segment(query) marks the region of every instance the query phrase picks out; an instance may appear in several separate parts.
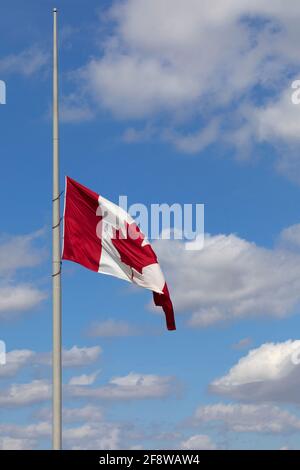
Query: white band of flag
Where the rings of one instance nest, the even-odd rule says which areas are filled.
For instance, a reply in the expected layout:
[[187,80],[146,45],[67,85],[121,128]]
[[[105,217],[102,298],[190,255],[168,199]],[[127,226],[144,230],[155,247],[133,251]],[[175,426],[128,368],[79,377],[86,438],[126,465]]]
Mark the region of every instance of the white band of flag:
[[63,259],[76,262],[94,271],[123,279],[153,291],[154,301],[157,306],[161,306],[165,312],[167,327],[170,331],[176,329],[173,308],[167,285],[155,254],[149,242],[142,233],[130,215],[118,206],[67,176],[66,183],[64,218],[64,230]]

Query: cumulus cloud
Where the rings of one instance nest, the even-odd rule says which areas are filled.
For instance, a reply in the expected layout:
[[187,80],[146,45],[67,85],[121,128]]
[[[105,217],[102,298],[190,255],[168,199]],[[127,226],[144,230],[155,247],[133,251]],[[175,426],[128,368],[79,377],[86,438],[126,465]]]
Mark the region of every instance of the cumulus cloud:
[[[229,320],[236,320],[253,316],[270,316],[282,318],[295,312],[300,300],[300,252],[278,243],[273,249],[267,249],[240,238],[236,235],[209,235],[205,236],[204,249],[197,251],[186,251],[183,243],[176,241],[155,242],[154,246],[166,273],[177,313],[181,311],[192,314],[188,320],[188,325],[194,328],[208,326]],[[285,230],[282,237],[286,237]]]
[[179,151],[190,154],[194,154],[199,153],[217,140],[219,135],[219,124],[217,119],[213,119],[207,126],[201,129],[197,132],[188,133],[184,134],[180,134],[173,131],[167,131],[163,134],[166,141],[170,141],[176,146]]
[[33,450],[36,446],[36,441],[31,439],[23,438],[13,438],[9,436],[0,436],[0,450]]
[[[27,366],[44,365],[51,366],[52,362],[52,357],[51,353],[35,352],[35,351],[23,349],[24,350],[12,350],[6,354],[6,364],[2,365],[0,369],[0,377],[11,377],[16,375],[20,371]],[[73,346],[71,349],[62,349],[62,361],[64,367],[79,367],[92,364],[98,360],[102,352],[100,346],[88,347],[83,347]],[[97,373],[88,376],[88,375],[81,376],[76,378],[77,380],[81,380],[81,382],[90,380],[91,381],[95,379]]]
[[247,338],[243,338],[237,342],[232,345],[232,348],[237,350],[244,349],[248,348],[252,343],[252,339],[249,337],[245,337]]
[[[75,344],[72,348],[68,349],[62,348],[62,362],[64,367],[78,367],[91,364],[98,360],[102,352],[101,346],[83,347],[79,347]],[[51,353],[40,353],[37,357],[37,363],[51,365],[52,363],[52,357]]]
[[97,421],[95,422],[103,421],[103,410],[98,407],[89,405],[78,408],[65,408],[63,411],[63,416],[64,422],[69,423],[83,421],[90,422]]
[[69,385],[66,391],[70,397],[85,398],[112,400],[126,400],[163,398],[178,393],[178,385],[173,377],[167,376],[161,376],[149,374],[138,374],[132,372],[125,376],[117,377],[112,378],[107,385],[104,385],[96,388],[84,387]]
[[280,434],[294,432],[299,432],[300,428],[300,418],[291,414],[290,412],[283,410],[276,406],[267,404],[230,404],[218,403],[213,405],[201,406],[196,410],[194,417],[194,424],[200,425],[204,424],[208,424],[212,426],[219,426],[227,431],[238,432],[273,433]]
[[141,332],[139,328],[124,321],[118,320],[109,319],[103,321],[94,323],[88,328],[88,332],[89,336],[96,337],[120,337],[135,336],[141,334]]
[[38,46],[32,46],[17,53],[11,54],[7,56],[0,59],[0,72],[6,74],[19,74],[24,76],[29,77],[41,71],[48,64],[49,58],[49,54],[44,51]]
[[279,242],[283,248],[288,248],[296,250],[300,248],[300,224],[296,224],[289,227],[288,227],[282,231],[280,237]]
[[91,120],[94,116],[94,112],[86,101],[81,97],[75,93],[63,97],[61,101],[60,110],[60,118],[62,122],[69,123],[74,123],[87,121]]
[[[240,110],[241,118],[244,123],[235,134],[232,134],[232,143],[236,143],[243,153],[243,147],[251,148],[251,143],[255,142],[272,144],[275,149],[276,161],[276,169],[298,183],[300,179],[299,146],[300,142],[299,138],[300,120],[300,105],[292,102],[292,90],[288,82],[285,87],[278,96],[268,100],[264,105],[258,107],[252,105]],[[241,137],[241,142],[238,141]]]
[[25,366],[32,360],[35,354],[32,350],[15,350],[11,351],[6,354],[6,363],[0,367],[0,377],[10,377],[14,376]]
[[39,445],[39,439],[44,438],[50,438],[52,429],[50,422],[42,421],[41,422],[24,425],[18,424],[0,424],[0,450],[25,450],[36,449]]
[[99,373],[99,371],[94,372],[96,373],[88,374],[84,374],[79,376],[75,376],[70,379],[69,384],[72,385],[92,385],[95,381]]
[[288,141],[299,141],[300,137],[299,135],[300,129],[300,118],[299,107],[292,102],[292,88],[287,88],[276,100],[271,102],[264,106],[255,110],[255,121],[257,125],[256,131],[259,139],[266,141],[276,139],[282,139]]
[[31,382],[23,384],[12,384],[9,388],[1,390],[0,395],[0,405],[3,407],[14,407],[25,406],[30,405],[35,403],[39,403],[50,399],[51,395],[51,387],[50,383],[46,380],[35,380]]
[[181,442],[180,447],[181,449],[188,450],[214,450],[216,449],[216,445],[212,441],[210,437],[206,435],[200,434],[192,436],[185,440]]
[[[109,32],[103,39],[101,56],[95,56],[75,74],[80,84],[79,94],[84,93],[93,103],[94,107],[109,110],[116,118],[146,121],[146,125],[142,131],[131,127],[125,133],[125,141],[132,142],[152,138],[167,140],[183,152],[199,153],[216,140],[223,144],[238,147],[239,152],[245,153],[254,142],[266,141],[278,144],[278,140],[286,142],[298,140],[299,119],[297,106],[291,104],[288,78],[299,68],[300,62],[297,47],[300,37],[299,29],[300,9],[296,1],[292,1],[289,8],[279,0],[241,1],[224,0],[220,6],[208,1],[188,0],[188,4],[183,0],[126,0],[114,2],[103,17],[110,22]],[[285,154],[278,162],[283,168],[289,159]],[[261,90],[258,101],[257,89]],[[155,127],[155,133],[148,130]]]
[[243,357],[223,376],[213,381],[210,385],[210,390],[214,393],[244,401],[259,402],[274,402],[299,403],[299,389],[300,381],[299,377],[300,363],[300,340],[290,340],[280,343],[266,343],[259,347],[250,351],[247,355]]
[[[100,450],[129,449],[134,448],[141,439],[142,433],[137,429],[135,425],[125,422],[109,421],[105,420],[103,410],[97,406],[88,405],[75,408],[63,408],[63,448],[77,450]],[[0,425],[0,440],[2,432],[12,437],[24,435],[38,439],[51,434],[51,410],[48,408],[42,408],[35,413],[35,417],[42,421],[27,426],[15,425]],[[78,425],[73,424],[78,423]]]
[[135,127],[130,127],[125,130],[123,134],[122,139],[125,143],[135,143],[142,142],[150,140],[156,135],[157,135],[157,129],[153,128],[154,127],[148,124],[143,128],[139,129],[133,128]]
[[45,250],[38,247],[36,243],[41,236],[43,232],[40,230],[29,235],[17,236],[1,236],[0,243],[0,319],[9,319],[23,312],[34,308],[40,304],[46,297],[46,293],[41,290],[30,283],[17,283],[14,278],[18,270],[26,268],[33,268],[43,261],[45,257]]
[[[79,421],[84,421],[81,425],[72,427],[64,425],[63,434],[63,448],[68,449],[93,449],[98,450],[127,449],[131,447],[131,443],[138,439],[139,435],[134,426],[125,423],[111,422],[104,421],[99,409],[91,406],[86,406],[80,409],[67,409],[63,410],[63,421],[65,424]],[[47,420],[25,425],[17,424],[0,424],[0,450],[29,449],[40,447],[42,438],[50,439],[52,430],[51,419],[51,414],[45,411],[39,414],[46,415]]]
[[65,429],[63,438],[64,438],[64,447],[74,450],[102,450],[125,449],[129,449],[131,446],[131,442],[137,438],[137,434],[133,426],[119,423],[101,422],[100,424],[94,423],[86,423],[80,426]]
[[101,354],[102,350],[100,346],[86,347],[80,347],[74,346],[68,350],[63,348],[62,355],[62,359],[64,367],[74,367],[87,365],[93,363],[98,360]]
[[[109,37],[104,46],[104,55],[99,59],[93,59],[86,68],[85,73],[90,86],[99,102],[119,117],[142,117],[163,111],[175,111],[182,107],[189,108],[199,105],[209,94],[215,96],[222,89],[221,95],[218,99],[219,103],[225,102],[242,93],[249,87],[269,77],[271,65],[265,63],[272,52],[277,53],[282,32],[271,28],[272,21],[290,21],[300,13],[298,8],[294,12],[295,16],[289,15],[279,16],[283,11],[279,4],[272,6],[266,1],[260,2],[251,2],[245,0],[238,3],[227,0],[220,6],[213,5],[208,1],[200,3],[196,0],[189,0],[189,7],[181,0],[167,0],[163,3],[158,0],[128,0],[124,2],[115,2],[109,13],[114,26],[113,38]],[[269,22],[253,31],[254,25],[244,19],[252,16],[268,17]],[[285,64],[287,59],[281,51],[281,58]],[[257,41],[252,40],[255,32]]]
[[0,435],[6,434],[13,438],[21,438],[25,436],[30,439],[34,439],[42,437],[50,437],[52,428],[50,422],[45,421],[41,421],[41,422],[24,425],[16,424],[0,424]]
[[0,287],[0,319],[9,319],[18,314],[36,307],[47,297],[46,293],[41,291],[35,287],[29,284],[21,284],[17,285],[12,285]]
[[45,250],[37,246],[36,242],[42,235],[44,231],[40,230],[30,234],[14,236],[6,236],[2,235],[0,238],[0,275],[2,276],[15,273],[18,270],[22,268],[29,268],[34,267],[41,263],[45,258]]
[[[157,399],[178,394],[179,386],[174,377],[168,376],[162,376],[147,374],[141,374],[131,373],[126,376],[116,377],[112,378],[107,384],[97,387],[91,387],[86,385],[92,385],[97,373],[90,375],[84,375],[77,377],[71,379],[69,384],[65,385],[64,389],[67,396],[75,398],[86,398],[98,400],[123,400],[146,399]],[[8,388],[4,389],[0,392],[0,403],[3,407],[18,406],[24,406],[49,400],[51,396],[51,384],[47,380],[41,379],[26,383],[19,383],[11,384]]]
[[[104,450],[141,448],[139,444],[144,434],[133,424],[125,422],[109,421],[105,420],[103,412],[101,408],[90,405],[86,405],[78,408],[63,408],[63,448],[66,449],[82,450],[87,449]],[[44,439],[50,440],[52,431],[51,414],[50,408],[38,409],[33,415],[37,421],[29,424],[18,424],[4,423],[0,424],[0,449],[23,449],[40,448],[43,444]]]
[[[89,405],[85,405],[77,408],[73,408],[69,407],[63,408],[62,412],[63,416],[63,423],[91,422],[98,422],[103,420],[104,414],[102,408],[97,406]],[[50,408],[45,407],[38,410],[34,413],[34,417],[38,419],[42,422],[51,422],[52,412]]]

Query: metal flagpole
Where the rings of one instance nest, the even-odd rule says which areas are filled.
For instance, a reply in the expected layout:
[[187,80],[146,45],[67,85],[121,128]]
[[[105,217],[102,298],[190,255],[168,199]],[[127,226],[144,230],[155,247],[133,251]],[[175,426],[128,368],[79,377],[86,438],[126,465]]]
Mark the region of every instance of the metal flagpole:
[[61,258],[60,235],[60,201],[59,178],[59,142],[58,119],[58,58],[57,35],[57,9],[55,7],[53,13],[53,225],[52,229],[53,239],[53,247],[52,256],[53,266],[52,270],[53,288],[53,379],[53,389],[52,393],[53,407],[53,428],[52,432],[53,444],[53,450],[60,450],[62,446],[62,376],[61,353]]

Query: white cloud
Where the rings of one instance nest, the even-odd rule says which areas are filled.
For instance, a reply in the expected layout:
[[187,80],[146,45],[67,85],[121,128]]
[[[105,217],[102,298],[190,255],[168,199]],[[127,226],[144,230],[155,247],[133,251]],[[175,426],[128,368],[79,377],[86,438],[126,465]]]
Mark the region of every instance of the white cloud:
[[40,422],[26,425],[14,424],[0,424],[0,450],[23,450],[36,449],[38,446],[38,439],[45,437],[49,439],[51,435],[52,428],[50,422]]
[[[51,353],[36,352],[31,350],[13,350],[6,353],[6,364],[1,366],[0,371],[0,377],[11,377],[16,375],[19,371],[28,366],[43,365],[51,366],[52,362],[52,357]],[[62,357],[63,367],[79,367],[92,364],[98,360],[102,351],[99,346],[78,348],[78,346],[74,346],[68,350],[63,348]],[[95,379],[98,372],[94,374],[81,376],[76,378],[77,380],[86,381],[90,380],[91,381]]]
[[0,237],[0,275],[2,276],[15,273],[18,270],[22,268],[28,268],[35,267],[43,261],[45,257],[45,250],[37,247],[35,243],[42,235],[44,231],[40,230],[30,234],[20,236]]
[[32,360],[35,355],[34,351],[28,350],[14,350],[6,353],[6,363],[0,367],[0,377],[10,377],[15,375],[26,365]]
[[[286,78],[291,76],[291,71],[299,68],[300,62],[297,48],[300,38],[299,28],[300,8],[296,1],[290,1],[290,7],[279,0],[270,1],[266,0],[223,0],[221,6],[207,0],[164,0],[126,0],[114,2],[104,18],[111,21],[111,27],[102,42],[101,55],[92,57],[90,61],[75,74],[78,91],[75,95],[83,95],[93,103],[93,110],[106,109],[119,119],[140,119],[145,122],[144,131],[130,127],[123,136],[128,143],[153,138],[171,142],[180,152],[199,153],[215,141],[238,151],[239,157],[249,156],[253,143],[267,141],[277,146],[282,142],[299,142],[299,107],[291,104],[289,84]],[[280,147],[277,163],[280,170],[295,178],[295,168],[300,172],[297,148],[285,150]],[[83,113],[73,113],[79,119],[86,120],[85,108]],[[259,87],[260,104],[256,92]],[[218,114],[218,124],[214,119]]]
[[218,138],[219,133],[218,122],[217,120],[212,120],[207,126],[203,128],[199,131],[195,133],[188,133],[181,135],[177,133],[171,132],[164,132],[165,139],[171,141],[177,148],[179,150],[185,153],[192,154],[199,153],[211,144],[215,142]]
[[0,436],[0,450],[31,450],[35,448],[36,446],[36,441],[29,439],[23,438],[15,439],[17,438],[12,438],[9,436]]
[[300,141],[299,133],[300,127],[300,104],[294,104],[292,101],[292,93],[291,82],[282,79],[283,87],[275,96],[271,95],[267,101],[262,105],[254,105],[250,103],[242,103],[234,116],[239,125],[227,132],[227,135],[219,136],[219,139],[225,143],[237,148],[239,157],[243,158],[248,157],[253,149],[253,142],[273,145],[273,153],[276,157],[275,162],[276,169],[298,183],[300,179],[299,147]]
[[154,137],[157,133],[157,129],[153,128],[152,126],[148,124],[144,128],[140,129],[135,129],[137,128],[131,127],[127,128],[123,134],[122,139],[125,143],[134,143],[147,141]]
[[217,7],[207,0],[200,4],[197,0],[189,0],[189,7],[181,0],[167,0],[163,3],[158,0],[128,0],[124,2],[117,2],[112,8],[110,14],[115,26],[113,38],[107,40],[102,58],[92,60],[86,68],[85,73],[89,84],[99,102],[119,117],[142,117],[163,111],[175,111],[196,107],[211,94],[216,100],[216,93],[220,93],[217,97],[219,103],[226,102],[260,80],[266,73],[263,63],[270,52],[276,49],[279,34],[272,33],[269,27],[256,32],[256,42],[253,41],[252,32],[249,23],[240,21],[242,16],[248,14],[268,14],[281,13],[280,9],[268,6],[267,2],[256,2],[242,1],[237,4],[229,0],[222,3],[222,8]]
[[[85,69],[84,75],[98,102],[120,117],[142,117],[163,111],[183,111],[199,115],[203,109],[219,106],[241,95],[249,88],[260,82],[274,81],[275,70],[277,78],[288,62],[294,63],[297,58],[293,42],[295,34],[299,38],[295,27],[300,15],[299,6],[294,6],[292,15],[282,4],[275,2],[242,0],[238,3],[231,0],[224,0],[221,8],[208,1],[189,0],[189,8],[183,0],[166,0],[162,3],[158,0],[129,0],[122,2],[115,2],[109,13],[114,25],[114,33],[108,37],[104,45],[104,54],[100,59],[93,58]],[[256,29],[249,16],[259,16],[267,21]],[[283,28],[275,28],[279,24]],[[289,29],[283,29],[288,25]]]
[[95,388],[75,386],[69,385],[67,389],[68,396],[77,397],[110,400],[127,400],[140,399],[163,398],[177,393],[178,387],[173,377],[147,374],[139,374],[131,372],[126,376],[112,378],[107,385]]
[[[162,67],[158,59],[152,58],[145,58],[126,55],[118,55],[105,57],[99,61],[92,60],[87,67],[84,73],[88,81],[90,88],[94,93],[95,97],[100,101],[103,106],[109,109],[116,115],[122,118],[129,117],[135,118],[150,115],[162,109],[164,110],[175,109],[187,101],[191,103],[192,99],[196,98],[197,94],[197,89],[193,80],[189,75],[182,75],[174,73],[173,67]],[[116,76],[122,77],[120,81],[116,81]]]
[[[75,345],[72,348],[68,349],[63,348],[62,353],[62,362],[64,367],[78,367],[88,365],[93,363],[99,359],[102,352],[101,346],[83,347],[79,347]],[[52,363],[52,357],[51,353],[40,353],[37,358],[37,363],[51,365]]]
[[90,422],[97,421],[95,422],[103,421],[103,410],[98,407],[89,405],[78,408],[65,408],[63,411],[63,416],[64,422],[69,423],[74,422],[85,421]]
[[0,287],[0,319],[9,319],[12,317],[12,313],[14,314],[29,310],[39,305],[46,297],[46,293],[41,291],[33,286],[29,284],[20,284],[16,285]]
[[[89,405],[81,406],[77,408],[63,408],[62,412],[63,414],[63,423],[75,423],[83,421],[84,422],[96,422],[103,421],[104,415],[102,408],[97,406]],[[38,410],[34,413],[34,417],[44,422],[50,423],[52,416],[52,412],[50,408],[45,407]],[[0,430],[1,433],[1,427]]]
[[245,337],[247,338],[243,338],[237,342],[232,345],[233,349],[238,349],[236,350],[244,349],[248,348],[252,343],[252,339],[249,337]]
[[88,330],[88,334],[93,337],[122,337],[139,335],[141,332],[138,327],[132,325],[125,321],[119,320],[108,319],[100,322],[94,322]]
[[[63,408],[63,449],[94,449],[102,450],[125,449],[141,448],[140,443],[141,439],[144,435],[135,425],[127,422],[105,421],[102,409],[98,407],[90,405],[86,405],[78,408]],[[51,415],[52,417],[51,408],[47,407],[35,411],[33,416],[39,421],[28,424],[18,424],[4,423],[0,424],[0,449],[2,450],[1,445],[8,449],[13,448],[22,442],[22,448],[26,449],[37,448],[41,447],[43,440],[47,440],[51,439],[52,428]],[[76,425],[69,423],[82,423]]]
[[192,436],[185,440],[181,442],[180,447],[181,449],[188,450],[214,450],[216,449],[216,445],[214,444],[209,436],[201,434],[197,435]]
[[[97,407],[89,406],[85,406],[80,408],[69,408],[63,410],[63,448],[68,449],[96,449],[101,450],[124,449],[128,449],[132,447],[131,443],[140,438],[140,433],[138,433],[133,425],[114,422],[110,422],[104,421],[102,411]],[[36,448],[41,446],[41,439],[45,438],[50,439],[52,430],[51,417],[51,413],[49,409],[42,409],[35,415],[44,420],[39,422],[24,425],[18,424],[0,424],[0,449],[27,449]],[[82,425],[70,427],[65,424],[84,421]]]
[[14,438],[21,438],[25,436],[29,439],[35,439],[41,437],[48,437],[51,435],[52,427],[50,422],[43,421],[45,422],[41,422],[24,425],[14,424],[0,424],[0,435],[8,435]]
[[1,278],[0,289],[0,319],[9,319],[20,313],[36,307],[46,298],[46,293],[29,283],[18,283],[12,278],[18,270],[26,268],[31,268],[41,263],[45,256],[45,250],[41,249],[36,246],[36,242],[42,235],[43,231],[40,230],[29,235],[5,237],[3,235],[0,240],[0,274]]
[[283,230],[281,233],[279,243],[284,247],[292,249],[296,249],[296,250],[300,248],[300,224],[295,224]]
[[24,76],[29,77],[36,73],[41,71],[48,63],[49,59],[49,55],[42,50],[38,46],[34,46],[23,50],[19,53],[9,55],[1,59],[0,60],[0,72],[7,74],[20,74]]
[[266,141],[280,138],[287,141],[294,140],[299,141],[300,137],[300,106],[293,104],[291,99],[292,93],[292,89],[288,88],[278,99],[261,108],[257,108],[255,111],[255,119],[257,127],[257,133],[260,140],[266,140]]
[[94,363],[97,359],[98,360],[102,352],[101,346],[87,347],[80,347],[74,346],[68,350],[64,349],[62,353],[62,359],[64,367],[73,367],[82,366]]
[[229,370],[227,374],[213,381],[210,386],[210,390],[217,394],[226,396],[245,401],[273,401],[282,402],[299,403],[299,392],[300,381],[299,377],[300,363],[299,359],[300,353],[300,340],[289,340],[282,343],[266,343],[259,347],[250,351],[247,355],[243,357]]
[[256,316],[271,316],[281,318],[294,313],[300,301],[300,255],[299,251],[284,247],[279,243],[272,249],[264,248],[231,234],[225,235],[206,236],[203,250],[189,252],[185,249],[184,244],[178,241],[171,241],[155,242],[154,246],[166,274],[177,313],[181,311],[192,314],[188,321],[190,327],[204,327],[228,320],[234,320]]
[[119,424],[101,422],[101,425],[87,423],[77,427],[65,429],[63,438],[66,447],[75,450],[109,450],[118,449],[122,447],[121,443],[125,436],[122,435],[122,428]]
[[138,441],[140,441],[142,434],[135,426],[129,423],[100,421],[100,423],[94,422],[87,422],[78,427],[66,428],[64,431],[64,448],[75,450],[102,450],[125,449],[130,449],[141,448]]
[[[84,398],[100,400],[123,400],[146,399],[158,399],[178,394],[178,385],[173,377],[131,373],[126,376],[112,378],[107,385],[93,388],[85,385],[92,385],[92,380],[90,376],[82,376],[71,381],[64,388],[66,395],[75,398]],[[0,405],[4,407],[14,407],[25,406],[49,400],[51,397],[51,384],[46,380],[34,380],[29,383],[18,383],[10,385],[8,389],[3,389],[0,393]],[[72,414],[79,417],[78,411],[64,411],[70,417]],[[87,414],[91,411],[86,409]]]
[[[93,385],[97,373],[89,375],[83,375],[79,377],[73,377],[65,387],[65,392],[68,396],[76,398],[85,398],[111,400],[125,400],[159,398],[163,398],[167,396],[178,394],[178,385],[173,377],[147,374],[141,374],[131,373],[126,376],[112,378],[108,384],[93,388],[86,385]],[[51,395],[51,388],[50,383],[46,380],[34,380],[29,383],[19,383],[13,384],[7,389],[3,389],[0,393],[0,405],[4,406],[23,406],[48,400]],[[39,364],[44,364],[44,358],[39,362],[40,357],[34,358],[28,357],[27,361]],[[11,364],[7,373],[9,375],[19,369]],[[24,361],[22,357],[22,365],[24,365]]]
[[49,382],[45,380],[35,380],[31,382],[23,384],[12,384],[9,388],[1,390],[0,395],[0,405],[3,407],[10,407],[25,406],[45,401],[50,399],[51,395],[51,386]]
[[79,376],[75,376],[70,379],[69,384],[70,385],[92,385],[95,381],[99,373],[99,371],[95,371],[97,372],[87,375],[89,374],[84,374]]
[[60,106],[60,118],[62,122],[69,123],[74,123],[88,121],[94,118],[94,113],[90,106],[85,102],[85,100],[75,93],[76,94],[71,94],[62,98]]
[[299,432],[300,428],[300,418],[291,414],[287,411],[280,409],[279,407],[267,404],[228,404],[218,403],[213,405],[201,406],[196,410],[194,417],[194,423],[199,425],[203,424],[216,425],[233,432],[238,432],[273,433],[280,434],[294,432]]
[[64,433],[64,439],[69,440],[83,440],[89,438],[94,438],[96,437],[98,433],[98,429],[96,428],[92,425],[86,423],[80,426],[79,427],[66,429]]
[[[98,407],[86,406],[79,409],[63,409],[63,424],[87,420],[81,425],[71,427],[64,425],[63,430],[63,448],[68,449],[96,449],[101,450],[124,449],[130,449],[132,445],[140,436],[140,434],[133,425],[114,422],[107,422],[103,420],[103,416]],[[42,438],[50,439],[52,430],[51,415],[48,410],[40,410],[40,416],[47,420],[24,425],[18,424],[0,424],[0,450],[17,449],[30,449],[40,447]]]

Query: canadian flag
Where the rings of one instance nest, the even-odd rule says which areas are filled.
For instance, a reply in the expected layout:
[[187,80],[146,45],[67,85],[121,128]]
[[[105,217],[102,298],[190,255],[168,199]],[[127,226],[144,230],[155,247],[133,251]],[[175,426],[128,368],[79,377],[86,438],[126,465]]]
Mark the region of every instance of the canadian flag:
[[136,284],[142,287],[152,290],[155,305],[163,308],[165,315],[168,330],[176,330],[173,308],[167,285],[155,254],[149,242],[129,214],[118,206],[67,176],[66,178],[64,217],[63,251],[62,258],[78,263],[93,271],[114,276]]

